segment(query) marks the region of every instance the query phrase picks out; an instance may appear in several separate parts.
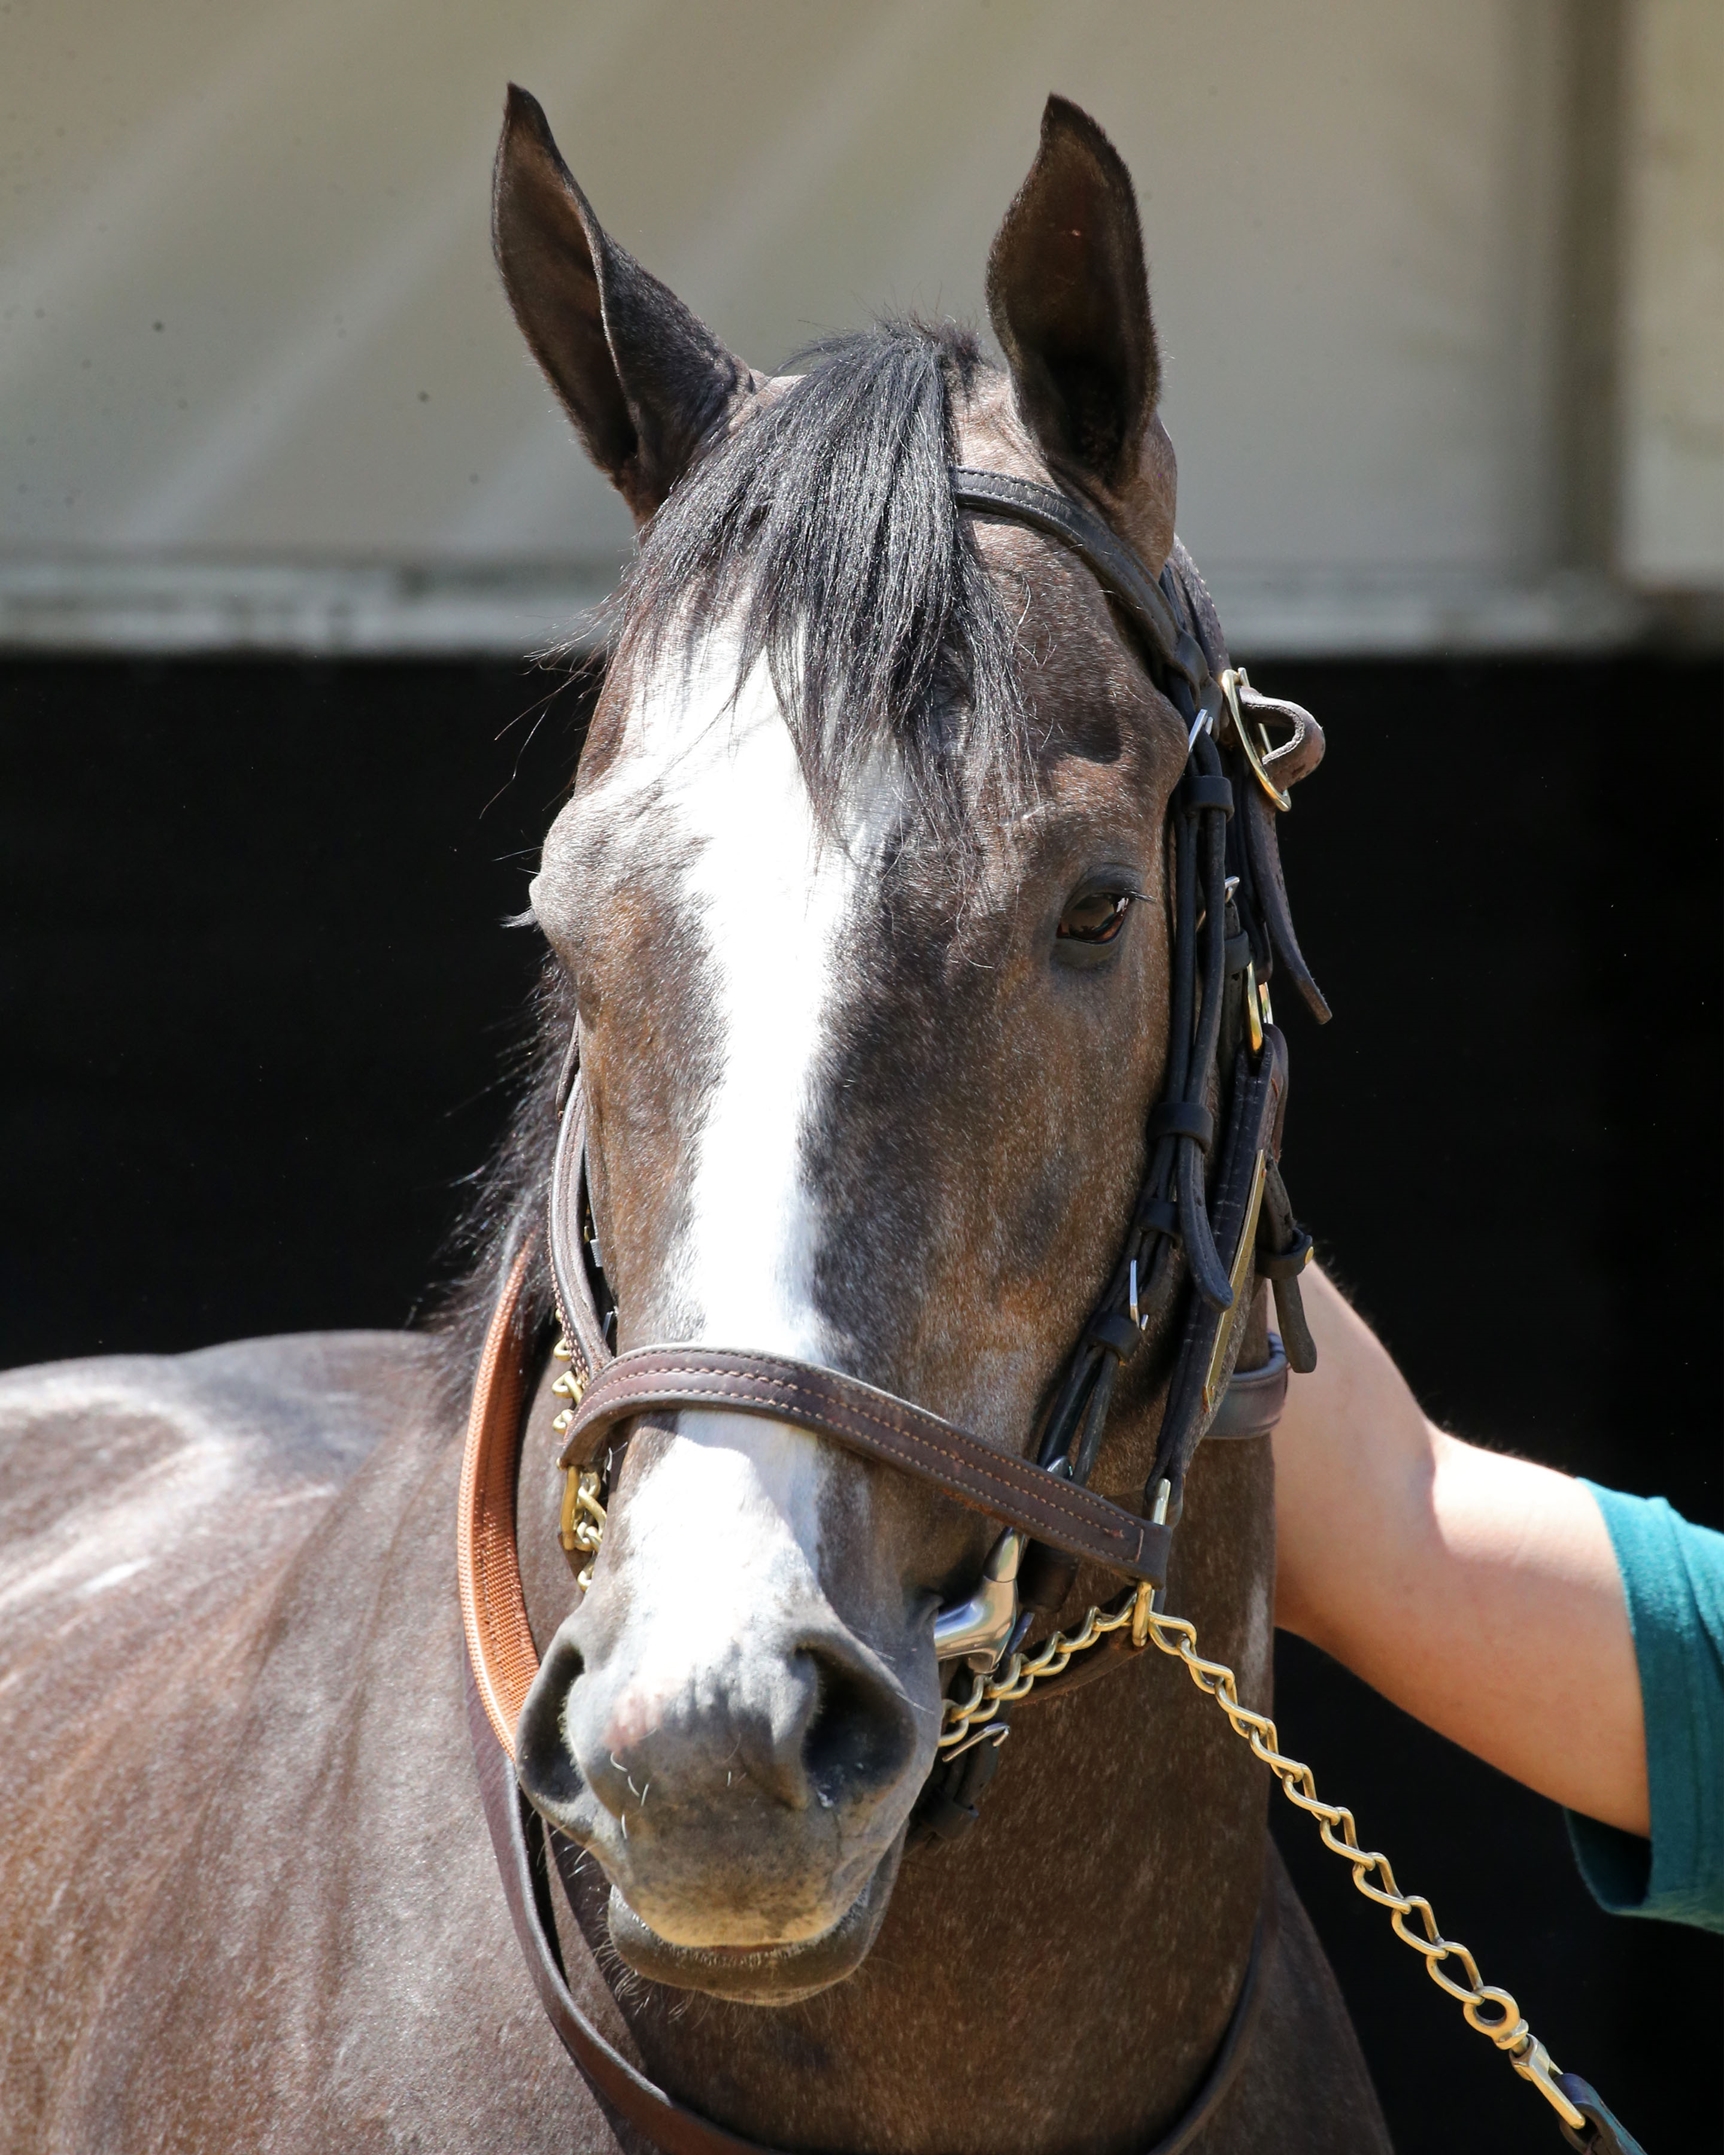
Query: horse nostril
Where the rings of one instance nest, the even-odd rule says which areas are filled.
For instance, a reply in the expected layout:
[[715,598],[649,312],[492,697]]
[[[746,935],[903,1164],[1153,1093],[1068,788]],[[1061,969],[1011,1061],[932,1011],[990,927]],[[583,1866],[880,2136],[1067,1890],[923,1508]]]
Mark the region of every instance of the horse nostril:
[[566,1719],[571,1693],[584,1668],[583,1657],[574,1642],[558,1634],[537,1675],[523,1705],[516,1732],[516,1772],[522,1787],[537,1808],[553,1812],[573,1804],[585,1787],[567,1732]]
[[909,1765],[915,1736],[907,1704],[873,1674],[857,1669],[819,1649],[806,1649],[818,1686],[816,1705],[801,1742],[804,1768],[821,1804],[829,1807],[841,1801],[874,1794],[895,1783]]

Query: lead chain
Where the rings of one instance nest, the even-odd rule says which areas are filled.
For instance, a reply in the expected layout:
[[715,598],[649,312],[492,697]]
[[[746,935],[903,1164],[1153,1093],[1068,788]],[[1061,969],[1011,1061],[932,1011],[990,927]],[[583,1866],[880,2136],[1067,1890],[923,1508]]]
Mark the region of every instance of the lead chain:
[[[1069,1635],[1056,1631],[1033,1655],[1016,1654],[999,1677],[976,1676],[967,1698],[946,1700],[938,1749],[955,1750],[972,1731],[990,1722],[1002,1706],[1026,1696],[1037,1681],[1060,1674],[1072,1659],[1107,1634],[1131,1625],[1135,1645],[1150,1643],[1183,1663],[1197,1688],[1216,1700],[1234,1731],[1271,1770],[1288,1800],[1317,1820],[1323,1846],[1349,1864],[1357,1891],[1389,1912],[1396,1936],[1424,1957],[1427,1975],[1460,2004],[1467,2023],[1505,2053],[1517,2073],[1536,2087],[1570,2129],[1584,2132],[1588,2121],[1557,2085],[1557,2067],[1527,2024],[1511,1992],[1484,1984],[1470,1949],[1441,1935],[1428,1899],[1401,1893],[1386,1855],[1361,1848],[1352,1811],[1319,1798],[1310,1767],[1281,1753],[1274,1721],[1241,1705],[1234,1671],[1197,1653],[1195,1627],[1185,1619],[1161,1615],[1151,1607],[1151,1588],[1144,1586],[1108,1610],[1092,1606],[1079,1630]],[[1461,1973],[1458,1981],[1443,1966],[1451,1961]],[[1408,1928],[1407,1918],[1417,1917],[1418,1931]]]

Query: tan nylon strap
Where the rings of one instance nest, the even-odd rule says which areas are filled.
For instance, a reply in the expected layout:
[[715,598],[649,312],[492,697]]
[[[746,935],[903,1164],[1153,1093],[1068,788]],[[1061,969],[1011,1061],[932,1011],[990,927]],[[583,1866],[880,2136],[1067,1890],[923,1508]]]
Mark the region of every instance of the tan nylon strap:
[[699,1408],[767,1416],[825,1436],[863,1455],[935,1485],[956,1500],[1080,1558],[1087,1558],[1135,1581],[1163,1585],[1171,1531],[1022,1458],[1005,1453],[928,1411],[836,1371],[755,1352],[684,1346],[644,1348],[619,1356],[593,1377],[573,1415],[562,1464],[594,1458],[609,1428],[643,1411]]
[[533,1237],[516,1253],[491,1318],[476,1374],[461,1470],[457,1536],[457,1582],[468,1656],[483,1709],[497,1740],[512,1759],[518,1716],[538,1667],[538,1655],[528,1622],[520,1576],[514,1517],[516,1468],[523,1414],[527,1350],[522,1311],[525,1283],[537,1241]]

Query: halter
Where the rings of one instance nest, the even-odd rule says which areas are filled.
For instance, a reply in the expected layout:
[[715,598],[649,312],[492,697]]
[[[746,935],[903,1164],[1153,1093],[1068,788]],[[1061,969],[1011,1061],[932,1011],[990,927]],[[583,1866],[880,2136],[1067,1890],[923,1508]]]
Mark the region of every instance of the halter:
[[[1279,962],[1320,1021],[1329,1016],[1293,935],[1274,832],[1290,783],[1319,760],[1322,735],[1306,712],[1259,697],[1228,663],[1210,596],[1179,542],[1158,581],[1094,512],[1053,488],[997,472],[950,468],[958,507],[1047,532],[1085,562],[1134,633],[1149,674],[1187,727],[1187,766],[1168,811],[1176,858],[1167,1088],[1148,1120],[1146,1171],[1113,1274],[1068,1359],[1030,1460],[840,1371],[754,1351],[682,1345],[611,1352],[615,1314],[587,1199],[585,1101],[573,1036],[557,1088],[558,1135],[546,1235],[558,1317],[563,1546],[585,1591],[630,1421],[646,1411],[697,1408],[770,1416],[912,1475],[1003,1524],[973,1595],[936,1615],[935,1654],[957,1670],[934,1767],[911,1815],[910,1842],[951,1839],[973,1827],[1017,1698],[1053,1696],[1142,1654],[1160,1606],[1189,1463],[1204,1436],[1259,1436],[1278,1419],[1289,1372],[1316,1364],[1297,1289],[1312,1240],[1295,1222],[1279,1171],[1287,1088],[1287,1045],[1272,1020],[1268,986]],[[545,2007],[570,2054],[600,2093],[667,2150],[742,2150],[751,2146],[673,2102],[625,2062],[574,2006],[557,1959],[546,1894],[544,1832],[503,1763],[539,1661],[525,1612],[514,1533],[514,1489],[532,1344],[523,1318],[536,1237],[518,1248],[494,1312],[477,1374],[461,1483],[458,1569],[469,1669],[469,1718],[492,1837],[518,1934]],[[1121,1365],[1177,1323],[1178,1346],[1157,1448],[1139,1513],[1088,1488]],[[1250,2035],[1267,1932],[1262,1919],[1223,2048],[1191,2107],[1156,2152],[1185,2148],[1224,2094]],[[1120,1600],[1069,1640],[1057,1632],[1026,1665],[1019,1651],[1039,1615],[1058,1611],[1086,1559],[1127,1581]],[[1272,1282],[1280,1327],[1264,1367],[1233,1377],[1246,1312],[1261,1278]]]
[[[951,491],[961,509],[1030,525],[1055,537],[1087,564],[1134,630],[1150,674],[1187,726],[1187,767],[1169,810],[1175,844],[1173,964],[1166,1091],[1148,1119],[1146,1172],[1111,1279],[1068,1359],[1031,1461],[835,1369],[740,1349],[648,1346],[615,1357],[609,1343],[615,1318],[586,1192],[586,1112],[574,1034],[558,1085],[559,1134],[549,1200],[548,1246],[566,1370],[556,1379],[565,1489],[561,1537],[585,1589],[622,1447],[612,1434],[642,1412],[697,1407],[761,1415],[808,1430],[926,1481],[1005,1525],[974,1595],[935,1619],[936,1655],[986,1673],[1024,1642],[1036,1614],[1057,1611],[1086,1558],[1131,1582],[1134,1648],[1143,1649],[1142,1616],[1159,1601],[1190,1462],[1227,1392],[1255,1279],[1272,1280],[1281,1329],[1268,1365],[1237,1393],[1219,1433],[1254,1434],[1273,1426],[1291,1368],[1315,1366],[1296,1284],[1312,1240],[1294,1221],[1279,1169],[1288,1071],[1285,1039],[1271,1021],[1269,984],[1279,960],[1320,1018],[1328,1017],[1291,930],[1273,822],[1289,800],[1276,775],[1296,776],[1315,762],[1322,738],[1305,712],[1257,697],[1243,673],[1227,666],[1213,605],[1182,546],[1156,581],[1096,514],[1055,489],[1000,473],[952,467]],[[1176,1321],[1181,1331],[1160,1436],[1141,1511],[1131,1512],[1088,1489],[1121,1365]],[[468,1611],[480,1686],[497,1738],[507,1750],[537,1657],[517,1652],[525,1619],[490,1624]],[[914,1830],[948,1837],[970,1824],[983,1775],[970,1766],[955,1808],[954,1755],[935,1768]],[[1049,1678],[1063,1688],[1120,1661],[1090,1641]],[[1008,1721],[991,1716],[987,1741],[996,1751]],[[1273,744],[1264,719],[1288,725],[1290,738]],[[1219,1138],[1213,1101],[1226,1101]]]
[[[1180,542],[1158,581],[1093,512],[1052,488],[999,473],[951,468],[957,505],[1048,532],[1085,562],[1136,632],[1149,674],[1187,724],[1187,770],[1168,811],[1177,853],[1168,1087],[1148,1120],[1148,1167],[1113,1277],[1068,1359],[1032,1463],[841,1372],[748,1351],[678,1347],[610,1353],[614,1317],[585,1190],[586,1118],[573,1035],[559,1082],[548,1239],[559,1321],[562,1543],[585,1591],[621,1444],[605,1440],[640,1411],[697,1405],[786,1421],[913,1475],[1004,1524],[973,1595],[935,1617],[936,1656],[971,1672],[970,1691],[948,1690],[936,1763],[911,1815],[908,1842],[950,1839],[972,1828],[1014,1704],[1084,1683],[1151,1646],[1177,1657],[1322,1834],[1468,2019],[1553,2106],[1568,2144],[1600,2155],[1639,2155],[1638,2145],[1579,2075],[1559,2072],[1508,1993],[1485,1985],[1467,1948],[1440,1935],[1428,1900],[1401,1894],[1385,1857],[1358,1844],[1352,1814],[1318,1798],[1309,1768],[1280,1753],[1273,1722],[1239,1703],[1234,1672],[1199,1655],[1190,1623],[1161,1613],[1168,1558],[1190,1460],[1202,1439],[1262,1434],[1276,1422],[1292,1369],[1316,1366],[1297,1286],[1312,1240],[1295,1222],[1279,1172],[1288,1075],[1285,1042],[1271,1021],[1268,983],[1279,961],[1319,1021],[1329,1016],[1293,935],[1274,831],[1291,783],[1319,761],[1323,737],[1306,712],[1256,696],[1242,670],[1228,667],[1214,606]],[[573,2002],[548,1895],[551,1859],[570,1890],[574,1851],[526,1805],[510,1765],[516,1721],[538,1666],[515,1548],[514,1492],[532,1347],[523,1312],[537,1237],[517,1247],[480,1356],[462,1470],[457,1557],[467,1654],[468,1720],[487,1821],[518,1939],[551,2025],[601,2101],[669,2155],[772,2155],[675,2101],[623,2058]],[[1175,1319],[1180,1340],[1142,1514],[1088,1490],[1119,1367]],[[1227,2094],[1251,2040],[1274,1936],[1273,1896],[1266,1897],[1223,2043],[1184,2115],[1147,2155],[1184,2155]],[[1118,1601],[1020,1653],[1037,1614],[1059,1610],[1085,1557],[1128,1581]],[[1242,1317],[1260,1279],[1272,1283],[1281,1329],[1262,1368],[1235,1374]],[[1213,1101],[1226,1102],[1219,1146]]]

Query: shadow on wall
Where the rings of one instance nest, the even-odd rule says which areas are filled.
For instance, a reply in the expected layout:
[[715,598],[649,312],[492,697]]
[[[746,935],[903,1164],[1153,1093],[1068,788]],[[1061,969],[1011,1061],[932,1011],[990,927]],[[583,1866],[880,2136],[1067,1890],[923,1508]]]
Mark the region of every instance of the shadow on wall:
[[[578,690],[514,666],[65,662],[0,667],[0,1024],[9,1047],[0,1072],[0,1363],[101,1351],[181,1349],[256,1332],[405,1322],[424,1303],[461,1191],[499,1127],[539,948],[531,933],[505,933],[574,764],[584,706]],[[1331,755],[1284,833],[1302,935],[1337,1017],[1323,1032],[1286,1010],[1295,1058],[1287,1169],[1295,1199],[1433,1411],[1456,1428],[1720,1521],[1717,1313],[1720,1282],[1720,668],[1618,664],[1262,666],[1263,684],[1311,705],[1327,726]],[[1522,2004],[1560,2062],[1593,2077],[1650,2149],[1719,2145],[1720,1940],[1598,1915],[1578,1882],[1556,1811],[1419,1728],[1297,1642],[1281,1642],[1278,1712],[1285,1742]],[[1556,2145],[1537,2099],[1470,2030],[1288,1806],[1275,1828],[1346,1989],[1403,2155]],[[1659,711],[1656,757],[1641,750],[1623,714]]]

